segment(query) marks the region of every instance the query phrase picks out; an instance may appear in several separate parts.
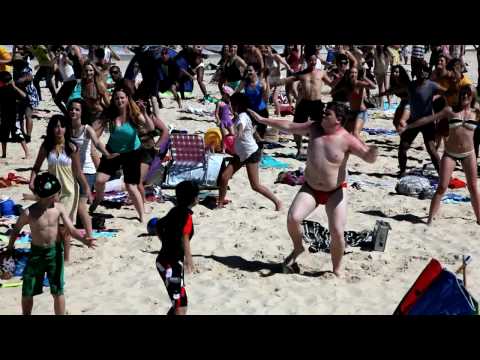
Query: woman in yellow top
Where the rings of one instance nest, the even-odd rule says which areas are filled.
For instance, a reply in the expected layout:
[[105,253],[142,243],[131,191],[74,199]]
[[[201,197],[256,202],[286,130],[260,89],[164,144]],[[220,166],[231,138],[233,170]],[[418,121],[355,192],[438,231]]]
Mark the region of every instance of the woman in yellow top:
[[[77,208],[80,197],[80,190],[77,181],[80,183],[89,201],[94,201],[86,178],[82,170],[78,148],[71,139],[71,127],[70,122],[65,116],[56,114],[52,116],[47,126],[47,132],[46,137],[40,148],[33,168],[31,173],[30,188],[34,193],[34,187],[35,179],[40,170],[45,159],[47,159],[48,165],[48,172],[56,176],[61,185],[60,197],[60,201],[64,206],[69,216],[70,220],[76,221]],[[69,250],[68,241],[66,241],[65,254],[65,261],[69,261]],[[65,231],[62,231],[62,236],[67,236]]]

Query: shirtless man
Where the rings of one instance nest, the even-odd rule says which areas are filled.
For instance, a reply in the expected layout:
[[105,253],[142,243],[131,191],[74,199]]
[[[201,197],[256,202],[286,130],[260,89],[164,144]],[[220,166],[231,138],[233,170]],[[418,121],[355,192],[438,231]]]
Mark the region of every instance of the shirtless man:
[[341,261],[345,250],[344,233],[347,215],[346,178],[346,166],[350,152],[369,163],[375,162],[378,152],[376,146],[368,146],[348,132],[342,126],[348,118],[347,109],[344,105],[335,103],[328,103],[320,121],[309,121],[302,123],[293,123],[288,121],[263,118],[251,111],[249,112],[258,122],[300,135],[309,135],[310,139],[308,147],[305,174],[305,182],[295,198],[289,210],[287,221],[288,230],[294,246],[293,252],[287,257],[284,263],[285,270],[291,271],[296,262],[297,257],[304,252],[302,223],[320,204],[325,205],[331,237],[331,254],[334,274],[339,276],[341,272]]
[[[323,112],[324,105],[321,99],[321,92],[323,84],[324,83],[331,86],[332,82],[325,71],[316,69],[317,57],[315,54],[310,54],[307,59],[307,68],[284,79],[280,79],[276,85],[288,85],[299,80],[302,88],[302,95],[295,109],[294,123],[305,123],[309,120],[307,119],[321,121]],[[301,156],[302,142],[302,133],[295,133],[294,137],[297,148],[297,158]]]
[[22,228],[29,224],[32,236],[31,254],[23,275],[22,296],[22,311],[24,315],[31,315],[33,304],[33,296],[41,294],[45,273],[47,273],[51,293],[54,298],[54,310],[56,315],[65,315],[64,280],[63,282],[64,266],[63,243],[59,242],[58,231],[60,219],[73,237],[81,241],[90,248],[95,246],[93,238],[85,237],[75,229],[64,207],[61,203],[56,202],[61,186],[57,178],[46,172],[35,177],[35,194],[41,199],[29,207],[20,215],[10,235],[8,250],[13,256],[15,241]]

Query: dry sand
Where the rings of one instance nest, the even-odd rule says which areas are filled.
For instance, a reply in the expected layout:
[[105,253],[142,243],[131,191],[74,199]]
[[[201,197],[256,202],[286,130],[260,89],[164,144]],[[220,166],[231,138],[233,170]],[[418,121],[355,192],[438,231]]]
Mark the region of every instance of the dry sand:
[[[470,203],[443,206],[434,227],[424,225],[430,201],[396,195],[393,187],[366,187],[362,190],[349,189],[348,230],[373,229],[376,220],[386,220],[392,225],[385,252],[366,252],[356,248],[349,248],[344,260],[345,273],[342,279],[323,272],[331,269],[330,256],[324,253],[306,254],[299,258],[302,274],[279,274],[279,263],[293,248],[286,229],[287,208],[299,188],[275,183],[279,169],[260,170],[261,183],[268,185],[286,205],[282,212],[275,212],[271,203],[250,189],[245,169],[241,169],[232,180],[227,197],[233,201],[225,209],[214,211],[200,205],[194,209],[195,236],[191,242],[196,271],[186,277],[190,314],[392,314],[402,297],[431,258],[438,258],[449,270],[455,270],[461,263],[461,255],[467,253],[473,256],[474,262],[469,268],[469,288],[473,296],[480,297],[479,243],[480,233]],[[115,218],[106,220],[107,227],[121,230],[116,238],[100,239],[95,250],[87,249],[74,239],[71,264],[65,268],[67,312],[71,314],[165,314],[170,306],[166,291],[155,267],[155,258],[161,244],[157,238],[139,235],[146,233],[146,227],[131,219],[137,214],[131,206],[112,211],[101,207],[96,211],[113,214]],[[366,142],[379,145],[380,155],[376,164],[367,164],[352,156],[348,170],[371,181],[396,181],[398,136],[389,137],[364,135]],[[180,113],[172,100],[166,99],[161,114],[164,121],[176,128],[203,131],[214,126],[213,118]],[[28,177],[34,160],[22,160],[20,146],[10,144],[7,159],[0,160],[1,176],[13,171]],[[35,119],[30,150],[35,157],[49,117],[56,110],[52,101],[41,103],[39,113],[42,119]],[[0,314],[20,314],[21,288],[0,289]],[[411,168],[430,162],[420,135],[413,144],[416,149],[410,149],[408,164]],[[36,297],[33,312],[37,314],[53,314],[53,302],[46,288],[44,294]],[[0,195],[8,195],[23,206],[31,204],[21,200],[21,194],[29,191],[26,185],[0,189]],[[173,205],[167,202],[147,204],[152,210],[151,216],[163,216]],[[393,128],[391,120],[379,117],[368,122],[368,127]],[[321,208],[311,217],[326,225],[325,209]],[[296,160],[280,158],[296,169],[305,164]],[[294,143],[290,141],[282,152],[295,154]],[[476,71],[476,59],[470,59],[470,69]],[[454,176],[465,179],[463,172],[456,169]],[[218,92],[215,84],[208,84],[214,95]],[[196,100],[187,100],[187,104],[197,105]],[[197,85],[194,92],[198,99],[200,92]],[[456,193],[467,194],[466,188]],[[42,89],[48,98],[48,89]],[[207,71],[208,80],[213,72]],[[266,150],[270,153],[280,150]]]

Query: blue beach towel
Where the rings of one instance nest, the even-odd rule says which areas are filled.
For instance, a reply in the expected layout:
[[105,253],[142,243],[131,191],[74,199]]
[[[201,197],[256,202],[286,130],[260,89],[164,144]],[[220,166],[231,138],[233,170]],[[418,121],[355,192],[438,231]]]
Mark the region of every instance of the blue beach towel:
[[468,196],[464,196],[459,194],[451,193],[447,193],[442,199],[442,203],[447,204],[457,204],[461,203],[470,202],[470,198]]
[[263,155],[261,159],[260,167],[265,169],[268,168],[277,168],[279,169],[288,168],[291,166],[288,164],[277,160],[271,156],[267,155]]
[[362,132],[363,131],[366,132],[370,135],[379,135],[394,136],[399,134],[396,132],[397,131],[392,129],[374,128],[363,128]]

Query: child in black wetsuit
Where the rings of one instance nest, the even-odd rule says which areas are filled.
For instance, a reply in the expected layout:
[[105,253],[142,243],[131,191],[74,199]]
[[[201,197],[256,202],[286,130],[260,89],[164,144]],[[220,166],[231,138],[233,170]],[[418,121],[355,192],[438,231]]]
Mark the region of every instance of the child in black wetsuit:
[[162,247],[156,261],[156,267],[166,287],[167,292],[173,304],[166,315],[186,315],[188,303],[184,280],[184,269],[189,273],[191,273],[193,266],[192,256],[190,248],[190,241],[194,233],[192,218],[192,209],[198,202],[199,189],[195,182],[188,181],[184,181],[176,186],[176,195],[177,203],[175,207],[170,210],[168,214],[159,220],[157,224],[157,233],[162,243]]

